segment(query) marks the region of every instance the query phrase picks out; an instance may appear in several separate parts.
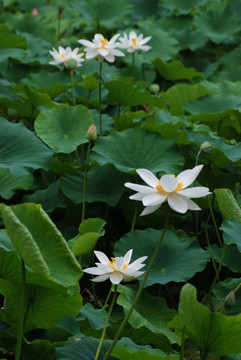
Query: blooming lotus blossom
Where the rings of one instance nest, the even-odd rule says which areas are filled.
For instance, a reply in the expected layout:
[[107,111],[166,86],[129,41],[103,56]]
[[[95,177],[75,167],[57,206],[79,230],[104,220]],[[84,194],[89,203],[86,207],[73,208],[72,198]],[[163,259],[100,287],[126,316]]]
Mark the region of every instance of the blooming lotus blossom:
[[140,215],[146,215],[156,211],[166,200],[169,206],[175,211],[179,213],[186,213],[188,209],[191,210],[201,210],[199,206],[190,199],[193,198],[200,198],[210,194],[208,187],[195,187],[187,188],[197,177],[202,169],[203,165],[200,165],[193,168],[182,172],[176,177],[173,175],[164,175],[159,179],[149,171],[145,169],[138,169],[137,172],[141,178],[145,181],[148,186],[130,183],[125,183],[125,186],[138,192],[130,197],[130,199],[135,200],[142,201],[143,205],[146,207]]
[[147,51],[151,49],[151,47],[147,45],[145,45],[151,38],[151,36],[144,38],[143,39],[143,34],[140,34],[138,37],[134,31],[130,31],[129,38],[126,33],[124,33],[124,37],[122,37],[119,39],[121,43],[120,46],[122,48],[127,49],[128,52],[132,53],[136,50],[140,50]]
[[66,67],[69,60],[75,60],[76,62],[76,66],[79,67],[83,65],[80,63],[84,61],[84,59],[82,59],[83,53],[78,54],[78,52],[79,48],[76,48],[72,51],[70,47],[68,47],[65,49],[61,46],[60,45],[58,51],[54,48],[53,47],[53,51],[49,51],[52,56],[53,56],[54,60],[49,62],[49,64],[55,65],[64,64]]
[[120,44],[115,42],[119,36],[121,34],[118,34],[112,37],[109,41],[102,36],[104,35],[99,34],[95,34],[94,38],[91,42],[87,40],[82,39],[77,41],[81,44],[85,46],[84,50],[86,53],[86,59],[91,59],[97,57],[100,62],[103,62],[104,59],[108,61],[109,62],[114,62],[115,58],[115,56],[126,56],[121,51],[116,49],[119,45]]
[[98,275],[91,281],[99,282],[104,281],[110,278],[110,281],[114,284],[119,284],[123,280],[127,280],[132,278],[137,277],[144,273],[144,271],[138,271],[146,265],[142,263],[148,256],[144,256],[137,259],[131,264],[130,263],[131,258],[133,250],[131,249],[126,253],[124,257],[119,257],[113,258],[112,257],[110,261],[107,256],[102,252],[98,251],[94,251],[94,252],[100,263],[96,263],[97,267],[93,267],[82,270],[85,272],[94,275]]

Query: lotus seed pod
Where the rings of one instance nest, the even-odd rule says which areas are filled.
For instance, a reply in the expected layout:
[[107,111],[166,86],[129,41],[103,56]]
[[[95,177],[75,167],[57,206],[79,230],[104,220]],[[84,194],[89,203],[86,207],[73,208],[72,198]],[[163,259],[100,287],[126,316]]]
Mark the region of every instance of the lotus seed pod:
[[73,59],[71,59],[67,61],[67,68],[69,69],[73,69],[77,67],[77,61]]
[[154,94],[157,94],[160,90],[160,88],[158,84],[151,84],[149,87],[149,91]]

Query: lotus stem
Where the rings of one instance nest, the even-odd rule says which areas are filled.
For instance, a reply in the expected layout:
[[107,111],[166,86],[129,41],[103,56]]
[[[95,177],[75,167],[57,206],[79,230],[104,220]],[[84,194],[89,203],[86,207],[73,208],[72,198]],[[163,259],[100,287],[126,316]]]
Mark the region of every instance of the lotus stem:
[[[116,300],[117,292],[117,285],[115,285],[114,293],[110,307],[108,312],[104,326],[101,337],[96,353],[94,360],[97,360],[99,356],[100,351],[103,343],[106,332],[106,331],[112,310]],[[107,297],[108,299],[110,293],[109,293]],[[111,293],[111,288],[110,291]]]
[[100,136],[102,136],[102,116],[101,99],[101,81],[102,67],[102,63],[100,60],[99,75],[99,122],[100,132]]
[[88,145],[85,164],[84,178],[83,193],[82,210],[82,221],[84,220],[85,216],[85,208],[86,196],[87,178],[88,167],[90,151],[91,147],[91,143],[89,140]]
[[74,107],[76,104],[76,100],[74,90],[74,76],[73,78],[74,69],[70,69],[71,80],[72,90],[73,103]]
[[22,345],[23,333],[25,317],[24,309],[25,299],[26,276],[25,273],[25,264],[23,260],[21,260],[22,274],[22,285],[20,301],[19,310],[19,319],[18,323],[17,340],[15,356],[15,360],[19,360],[21,355],[21,349]]
[[108,351],[104,357],[103,360],[107,360],[111,354],[111,353],[115,346],[121,334],[121,333],[125,326],[137,302],[141,294],[143,288],[149,275],[150,271],[159,251],[166,232],[168,223],[168,215],[167,217],[166,224],[162,232],[159,242],[158,242],[151,259],[147,269],[145,272],[143,279],[141,282],[137,292],[133,301],[118,330]]

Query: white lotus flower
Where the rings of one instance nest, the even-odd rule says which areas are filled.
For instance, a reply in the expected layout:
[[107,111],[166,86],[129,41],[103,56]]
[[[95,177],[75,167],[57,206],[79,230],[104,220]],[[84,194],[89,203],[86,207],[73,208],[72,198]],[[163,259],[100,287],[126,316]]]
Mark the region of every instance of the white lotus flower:
[[151,36],[144,38],[143,39],[143,34],[140,34],[138,37],[134,31],[130,31],[129,38],[126,33],[124,33],[124,37],[122,37],[119,39],[121,43],[120,46],[122,48],[127,49],[128,52],[132,53],[136,50],[140,50],[147,51],[151,49],[151,47],[147,45],[145,45],[151,38]]
[[141,201],[146,208],[144,210],[140,215],[146,215],[156,211],[166,200],[169,206],[175,211],[179,213],[186,213],[187,210],[201,210],[199,206],[189,198],[201,198],[211,193],[207,187],[193,187],[186,189],[196,178],[199,174],[203,166],[202,164],[191,169],[183,171],[176,177],[173,175],[164,175],[159,179],[149,171],[145,169],[138,169],[137,172],[141,178],[145,181],[148,186],[130,183],[125,183],[125,186],[138,192],[130,197],[130,199]]
[[49,64],[56,65],[62,64],[63,63],[66,67],[69,60],[75,60],[76,62],[76,66],[78,67],[82,66],[81,62],[82,62],[85,60],[81,57],[85,54],[83,53],[78,54],[78,52],[79,48],[76,48],[72,51],[70,47],[68,47],[65,49],[61,46],[60,45],[58,51],[54,48],[53,47],[53,51],[49,51],[52,56],[53,56],[54,60],[49,62]]
[[131,249],[126,253],[124,257],[119,257],[113,258],[112,257],[110,261],[107,256],[103,252],[97,251],[93,251],[100,262],[101,263],[96,263],[97,267],[93,267],[82,270],[85,272],[94,275],[98,275],[91,281],[99,282],[106,281],[109,277],[112,284],[119,284],[123,279],[125,280],[140,276],[145,271],[138,271],[146,265],[142,263],[148,256],[144,256],[137,259],[131,264],[129,264],[132,254],[133,250]]
[[95,34],[94,38],[91,42],[87,40],[82,39],[77,41],[81,44],[85,46],[84,50],[86,53],[86,59],[91,59],[97,57],[100,62],[101,62],[105,59],[109,62],[114,62],[115,58],[115,56],[125,56],[125,54],[115,48],[119,46],[119,45],[120,44],[115,42],[119,36],[121,34],[118,34],[114,36],[108,41],[108,40],[104,38],[102,34]]

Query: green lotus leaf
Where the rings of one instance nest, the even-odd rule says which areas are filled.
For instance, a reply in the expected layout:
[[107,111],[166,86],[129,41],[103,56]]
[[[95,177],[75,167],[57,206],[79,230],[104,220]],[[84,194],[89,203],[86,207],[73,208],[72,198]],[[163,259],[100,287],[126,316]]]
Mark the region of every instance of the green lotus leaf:
[[[236,245],[227,245],[225,249],[225,253],[223,263],[223,265],[227,267],[232,271],[236,273],[241,273],[241,255],[239,251],[238,250]],[[215,243],[215,245],[211,245],[207,250],[210,254],[215,260],[216,262],[220,263],[222,257],[223,249],[219,248]]]
[[164,78],[171,81],[184,79],[191,80],[197,77],[203,77],[203,74],[199,72],[194,68],[187,68],[183,65],[181,61],[177,60],[172,61],[169,63],[165,63],[159,58],[155,58],[152,62],[160,75]]
[[228,39],[234,39],[236,34],[240,31],[241,27],[240,21],[238,17],[226,7],[224,9],[216,11],[200,11],[194,18],[194,24],[196,28],[211,40],[215,43],[219,44],[221,42]]
[[0,49],[13,48],[26,49],[27,47],[27,43],[26,39],[22,36],[18,34],[19,35],[14,34],[9,28],[8,26],[4,24],[0,24],[0,31],[1,35],[0,42]]
[[219,355],[227,355],[239,353],[241,352],[241,345],[240,341],[241,331],[241,314],[233,316],[224,315],[218,312],[212,312],[205,306],[197,301],[196,296],[196,289],[190,284],[185,284],[181,291],[179,307],[179,314],[185,326],[186,333],[191,339],[201,352],[203,354],[213,353]]
[[[61,72],[61,77],[59,73],[52,73],[45,71],[47,70],[42,70],[37,73],[31,73],[25,78],[21,80],[21,83],[24,84],[31,86],[34,89],[38,89],[38,92],[48,94],[51,98],[52,99],[56,97],[70,88],[69,79],[69,73],[65,80],[65,76]],[[48,86],[45,86],[47,82]]]
[[43,189],[37,190],[37,191],[30,195],[26,195],[23,197],[23,201],[28,203],[32,203],[41,204],[44,210],[48,212],[48,211],[52,211],[56,207],[64,207],[68,204],[66,204],[66,199],[60,188],[60,183],[58,180],[57,182],[50,184],[47,188],[42,190]]
[[0,168],[0,195],[5,199],[10,199],[13,195],[15,193],[16,189],[25,189],[25,190],[29,189],[32,185],[33,179],[32,175],[28,174],[19,176],[11,174],[11,173],[8,169]]
[[118,80],[113,80],[108,82],[104,82],[104,86],[109,90],[109,103],[112,105],[116,104],[124,106],[136,106],[144,104],[152,104],[156,106],[162,106],[161,101],[158,97],[150,95],[149,91],[141,91],[129,82]]
[[105,231],[103,228],[106,223],[104,220],[97,218],[90,218],[81,222],[80,226],[79,227],[79,234],[73,239],[69,240],[68,244],[70,245],[72,249],[75,256],[80,256],[87,253],[91,252],[94,248],[99,238],[104,235]]
[[129,129],[120,133],[115,132],[103,138],[97,139],[90,159],[97,161],[101,165],[109,163],[113,164],[119,171],[129,173],[134,173],[137,168],[144,168],[154,172],[160,171],[173,174],[177,173],[181,170],[183,163],[183,158],[179,153],[175,143],[171,140],[165,140],[158,134],[149,132],[140,128],[136,128],[132,129]]
[[167,354],[162,351],[159,349],[154,349],[146,346],[139,346],[135,344],[128,338],[123,338],[118,342],[118,346],[115,347],[112,353],[112,355],[116,357],[121,360],[178,360],[180,355],[176,354]]
[[[80,340],[82,341],[73,342],[67,345],[59,347],[56,347],[56,360],[92,360],[94,359],[99,342],[99,339],[94,338],[90,337],[85,337],[87,338]],[[110,346],[110,341],[104,340],[100,352],[100,359],[103,359],[105,354],[108,350]],[[114,360],[113,357],[110,357],[110,360]]]
[[22,259],[31,269],[45,277],[49,280],[57,283],[65,287],[75,286],[82,274],[80,266],[72,253],[69,249],[65,240],[44,211],[42,210],[40,205],[32,204],[22,204],[11,207],[11,208],[1,203],[0,208],[5,227],[12,242],[18,253]]
[[93,329],[98,330],[103,329],[105,322],[107,314],[105,310],[103,309],[95,309],[92,304],[88,303],[86,303],[81,309],[78,316],[76,317],[76,321],[82,321],[86,319],[87,319],[89,324]]
[[234,217],[240,224],[241,222],[241,210],[239,205],[233,195],[230,189],[217,189],[214,191],[217,199],[218,204],[224,220],[230,220]]
[[187,29],[183,31],[180,31],[180,28],[179,30],[173,31],[173,33],[178,41],[180,46],[183,48],[181,49],[187,49],[187,48],[193,51],[195,51],[198,49],[203,48],[208,40],[207,38],[198,31]]
[[80,11],[82,16],[89,22],[90,20],[97,19],[103,25],[108,28],[112,28],[116,27],[116,22],[122,18],[131,14],[133,10],[133,6],[132,6],[130,1],[126,0],[122,0],[121,4],[118,2],[114,2],[111,0],[91,0],[87,2],[85,1],[80,2],[76,0],[72,2],[72,6],[76,8],[78,12]]
[[177,84],[168,89],[166,92],[161,94],[161,96],[163,99],[165,105],[167,110],[168,108],[172,115],[176,115],[177,116],[182,115],[186,112],[183,108],[184,104],[192,100],[196,100],[199,98],[210,94],[213,92],[200,84],[189,85],[185,84]]
[[[184,238],[180,241],[175,233],[167,231],[158,254],[150,272],[149,276],[146,282],[145,286],[149,286],[153,284],[166,284],[172,281],[179,282],[186,281],[192,277],[195,273],[203,270],[209,260],[209,256],[205,251],[201,249],[199,245],[185,234]],[[136,230],[128,233],[121,237],[115,246],[114,251],[115,256],[123,256],[131,247],[133,250],[133,260],[143,256],[148,256],[148,258],[145,262],[147,267],[150,260],[160,238],[162,231],[148,228],[144,230]],[[144,275],[141,275],[138,279],[142,279]]]
[[80,106],[57,108],[44,111],[40,113],[35,122],[35,130],[37,134],[41,139],[44,142],[57,153],[61,152],[68,154],[76,150],[79,145],[88,142],[85,136],[89,128],[93,122],[93,119],[89,111],[86,107],[79,105]]
[[191,0],[183,0],[180,2],[177,0],[159,0],[159,5],[166,8],[175,13],[180,14],[178,15],[188,14],[195,8],[200,4],[203,4],[201,3],[206,1],[204,0],[197,0],[199,1]]
[[191,101],[185,104],[184,108],[190,113],[195,115],[196,114],[202,114],[204,119],[205,117],[204,113],[218,113],[222,112],[227,109],[237,109],[240,107],[241,103],[241,99],[239,96],[235,96],[231,94],[223,94],[225,93],[221,94],[210,95],[195,101]]
[[[171,320],[176,313],[176,311],[168,308],[166,304],[166,301],[162,298],[155,297],[143,291],[141,296],[138,301],[128,321],[133,328],[137,329],[144,326],[150,330],[155,333],[161,333],[165,335],[172,342],[176,342],[177,339],[170,329],[167,327],[167,323]],[[117,299],[117,303],[123,307],[125,314],[129,310],[136,293],[137,289],[129,286],[118,285],[118,291],[120,294]]]
[[55,344],[54,344],[47,340],[43,339],[37,339],[39,340],[34,340],[30,343],[25,344],[24,342],[23,345],[23,352],[29,357],[24,359],[36,359],[39,357],[46,360],[55,360]]
[[224,240],[227,245],[234,244],[236,244],[239,251],[240,253],[241,251],[241,240],[240,236],[241,232],[241,223],[239,222],[238,222],[235,218],[228,221],[224,221],[220,229],[223,231],[223,236]]
[[[101,166],[95,163],[89,171],[87,177],[86,202],[90,202],[89,203],[97,201],[105,202],[111,206],[116,206],[119,201],[122,194],[124,190],[124,183],[130,179],[128,175],[121,173],[112,166],[113,165],[108,164]],[[61,179],[61,189],[65,195],[75,203],[77,204],[82,203],[83,199],[83,190],[84,176],[82,172],[78,172],[74,175],[64,175]]]
[[[82,297],[77,290],[73,293],[63,293],[55,291],[46,287],[27,284],[25,288],[25,307],[24,311],[27,311],[27,315],[24,327],[24,331],[28,331],[37,328],[49,328],[55,326],[61,318],[68,315],[72,317],[77,316],[82,305]],[[15,300],[21,298],[21,288],[18,283],[13,282],[0,279],[0,293],[4,295],[4,309],[2,310],[1,317],[11,327],[11,331],[16,333],[20,308],[19,310],[20,302]]]
[[18,176],[25,175],[32,172],[37,169],[42,168],[48,169],[50,165],[53,154],[51,150],[47,147],[30,131],[21,123],[17,124],[10,123],[5,118],[0,118],[0,125],[2,133],[0,140],[0,146],[1,150],[0,157],[0,168],[8,168],[11,173]]

